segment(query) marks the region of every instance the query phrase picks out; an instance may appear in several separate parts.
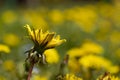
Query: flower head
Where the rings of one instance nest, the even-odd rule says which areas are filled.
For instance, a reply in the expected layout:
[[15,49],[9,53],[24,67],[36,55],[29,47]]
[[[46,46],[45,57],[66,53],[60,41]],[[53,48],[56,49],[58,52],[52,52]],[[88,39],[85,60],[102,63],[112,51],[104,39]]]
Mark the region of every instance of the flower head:
[[34,47],[28,51],[27,50],[28,54],[28,58],[26,58],[30,60],[30,62],[34,62],[35,63],[41,61],[39,62],[45,63],[46,61],[44,54],[44,52],[45,50],[53,48],[61,44],[67,40],[64,39],[60,40],[60,36],[58,35],[55,37],[54,38],[55,33],[53,32],[51,33],[47,31],[45,32],[42,31],[42,29],[31,29],[29,25],[26,25],[25,28],[27,28],[29,34],[29,38],[31,39],[34,44]]
[[61,44],[66,41],[65,39],[61,40],[60,41],[60,36],[58,35],[55,37],[54,38],[55,33],[53,32],[51,33],[47,31],[43,33],[42,29],[31,29],[29,25],[26,25],[25,28],[27,28],[29,35],[30,39],[32,40],[35,45],[34,46],[35,50],[37,50],[39,52],[43,51],[47,49],[53,48]]

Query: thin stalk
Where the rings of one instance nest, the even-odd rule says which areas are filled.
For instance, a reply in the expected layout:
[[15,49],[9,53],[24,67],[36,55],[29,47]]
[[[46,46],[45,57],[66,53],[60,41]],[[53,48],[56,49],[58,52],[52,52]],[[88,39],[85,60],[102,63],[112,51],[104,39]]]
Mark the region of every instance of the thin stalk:
[[33,64],[32,62],[28,73],[27,80],[31,80],[30,79],[32,75],[32,71],[34,66],[34,62]]

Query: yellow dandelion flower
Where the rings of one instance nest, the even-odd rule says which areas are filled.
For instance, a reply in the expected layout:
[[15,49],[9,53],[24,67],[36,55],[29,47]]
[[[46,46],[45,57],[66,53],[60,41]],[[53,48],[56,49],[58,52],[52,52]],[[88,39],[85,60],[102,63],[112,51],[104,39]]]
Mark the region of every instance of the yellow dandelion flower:
[[7,71],[13,71],[15,69],[15,65],[14,61],[10,60],[5,60],[7,61],[3,62],[3,68]]
[[33,42],[35,44],[35,48],[38,49],[38,53],[39,51],[42,52],[39,50],[44,50],[48,49],[53,48],[61,44],[66,41],[65,39],[61,40],[60,41],[60,36],[59,35],[54,38],[55,33],[53,32],[51,33],[47,31],[48,32],[43,33],[42,29],[38,29],[34,30],[34,28],[32,31],[29,25],[26,25],[25,28],[27,28],[30,38]]
[[19,44],[20,40],[17,35],[11,33],[9,34],[4,35],[3,40],[5,43],[11,46],[17,46]]
[[84,56],[90,54],[102,54],[104,50],[103,49],[101,46],[95,43],[91,42],[84,42],[86,43],[82,43],[84,44],[80,47],[70,49],[67,53],[70,57],[70,58],[74,58]]
[[107,72],[108,70],[109,72],[115,74],[113,73],[118,73],[120,71],[119,66],[111,66],[107,68]]
[[80,48],[74,48],[70,49],[67,53],[69,56],[68,66],[71,72],[76,72],[80,71],[80,66],[78,60],[80,57],[86,55],[84,51],[85,50],[83,50]]
[[73,74],[66,74],[63,80],[81,80],[83,79],[76,76]]
[[67,53],[70,57],[71,58],[79,57],[85,55],[86,54],[84,50],[81,48],[74,48],[70,49]]
[[57,50],[53,49],[49,49],[44,52],[44,53],[46,57],[46,60],[47,62],[52,64],[53,63],[57,63],[59,60],[59,56]]
[[0,52],[10,53],[10,48],[6,45],[0,44]]
[[111,62],[99,56],[91,55],[86,56],[82,57],[79,61],[82,66],[83,64],[83,66],[88,68],[89,67],[94,67],[98,68],[102,67],[106,67],[112,64],[111,63]]
[[113,66],[112,62],[102,57],[93,55],[87,55],[89,56],[85,56],[80,59],[79,60],[80,65],[86,68],[92,68],[99,69],[103,69],[110,72],[111,73],[117,73],[119,71],[119,67],[117,66]]
[[[43,54],[45,50],[54,48],[55,47],[61,44],[66,41],[65,39],[61,40],[60,41],[60,36],[58,35],[54,38],[55,33],[53,32],[51,33],[47,31],[48,32],[43,33],[42,29],[31,29],[29,25],[26,25],[25,28],[27,28],[29,34],[29,38],[33,41],[34,45],[34,47],[28,51],[26,52],[28,52],[28,56],[27,61],[29,58],[30,62],[35,63],[39,62],[40,63],[46,63],[46,60],[44,59],[46,59],[44,54]],[[48,61],[50,58],[47,58]]]
[[103,47],[98,44],[91,42],[86,42],[82,45],[82,49],[87,52],[90,53],[100,54],[104,52],[104,49],[102,48]]

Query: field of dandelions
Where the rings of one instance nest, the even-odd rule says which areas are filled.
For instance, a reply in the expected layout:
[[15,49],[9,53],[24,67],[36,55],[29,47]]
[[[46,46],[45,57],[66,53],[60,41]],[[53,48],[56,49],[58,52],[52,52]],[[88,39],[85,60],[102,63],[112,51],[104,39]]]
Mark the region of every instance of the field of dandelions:
[[[34,54],[31,54],[28,57],[27,51],[32,50],[34,45],[37,47],[37,42],[34,38],[36,36],[32,34],[38,30],[39,30],[38,34],[41,35],[41,28],[44,35],[48,31],[49,36],[54,36],[56,42],[52,47],[48,46],[47,48],[51,48],[43,51],[44,56],[41,60],[42,64],[38,64],[39,61],[35,62],[30,78],[30,80],[120,80],[120,5],[119,0],[115,0],[115,2],[111,3],[90,3],[78,4],[62,5],[40,6],[36,8],[10,8],[5,7],[0,9],[0,80],[27,80],[27,74],[29,74],[27,67],[29,70],[29,64],[26,68],[26,61],[31,62]],[[34,31],[31,33],[28,28],[32,28],[30,29]],[[38,53],[41,47],[38,46]],[[42,55],[38,55],[37,59]],[[39,40],[38,43],[42,44]],[[52,37],[48,42],[51,41]],[[58,42],[56,41],[58,37]],[[47,45],[47,40],[46,43]],[[32,35],[32,39],[31,38]],[[32,59],[31,56],[32,55]]]

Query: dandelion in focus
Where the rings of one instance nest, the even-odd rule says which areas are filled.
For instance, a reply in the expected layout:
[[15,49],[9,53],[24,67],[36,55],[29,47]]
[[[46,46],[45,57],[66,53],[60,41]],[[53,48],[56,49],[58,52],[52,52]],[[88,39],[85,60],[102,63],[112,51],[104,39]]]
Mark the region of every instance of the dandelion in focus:
[[29,37],[32,41],[34,44],[34,45],[28,52],[27,50],[28,56],[28,58],[26,60],[28,64],[29,62],[30,66],[29,72],[27,80],[30,80],[32,70],[35,63],[40,63],[45,64],[46,62],[46,60],[44,52],[45,50],[54,48],[59,45],[66,41],[67,40],[63,39],[61,40],[59,35],[58,34],[55,38],[54,36],[55,34],[53,31],[52,33],[48,32],[48,31],[43,33],[42,29],[31,29],[29,25],[27,25],[24,27],[28,30],[29,36]]

